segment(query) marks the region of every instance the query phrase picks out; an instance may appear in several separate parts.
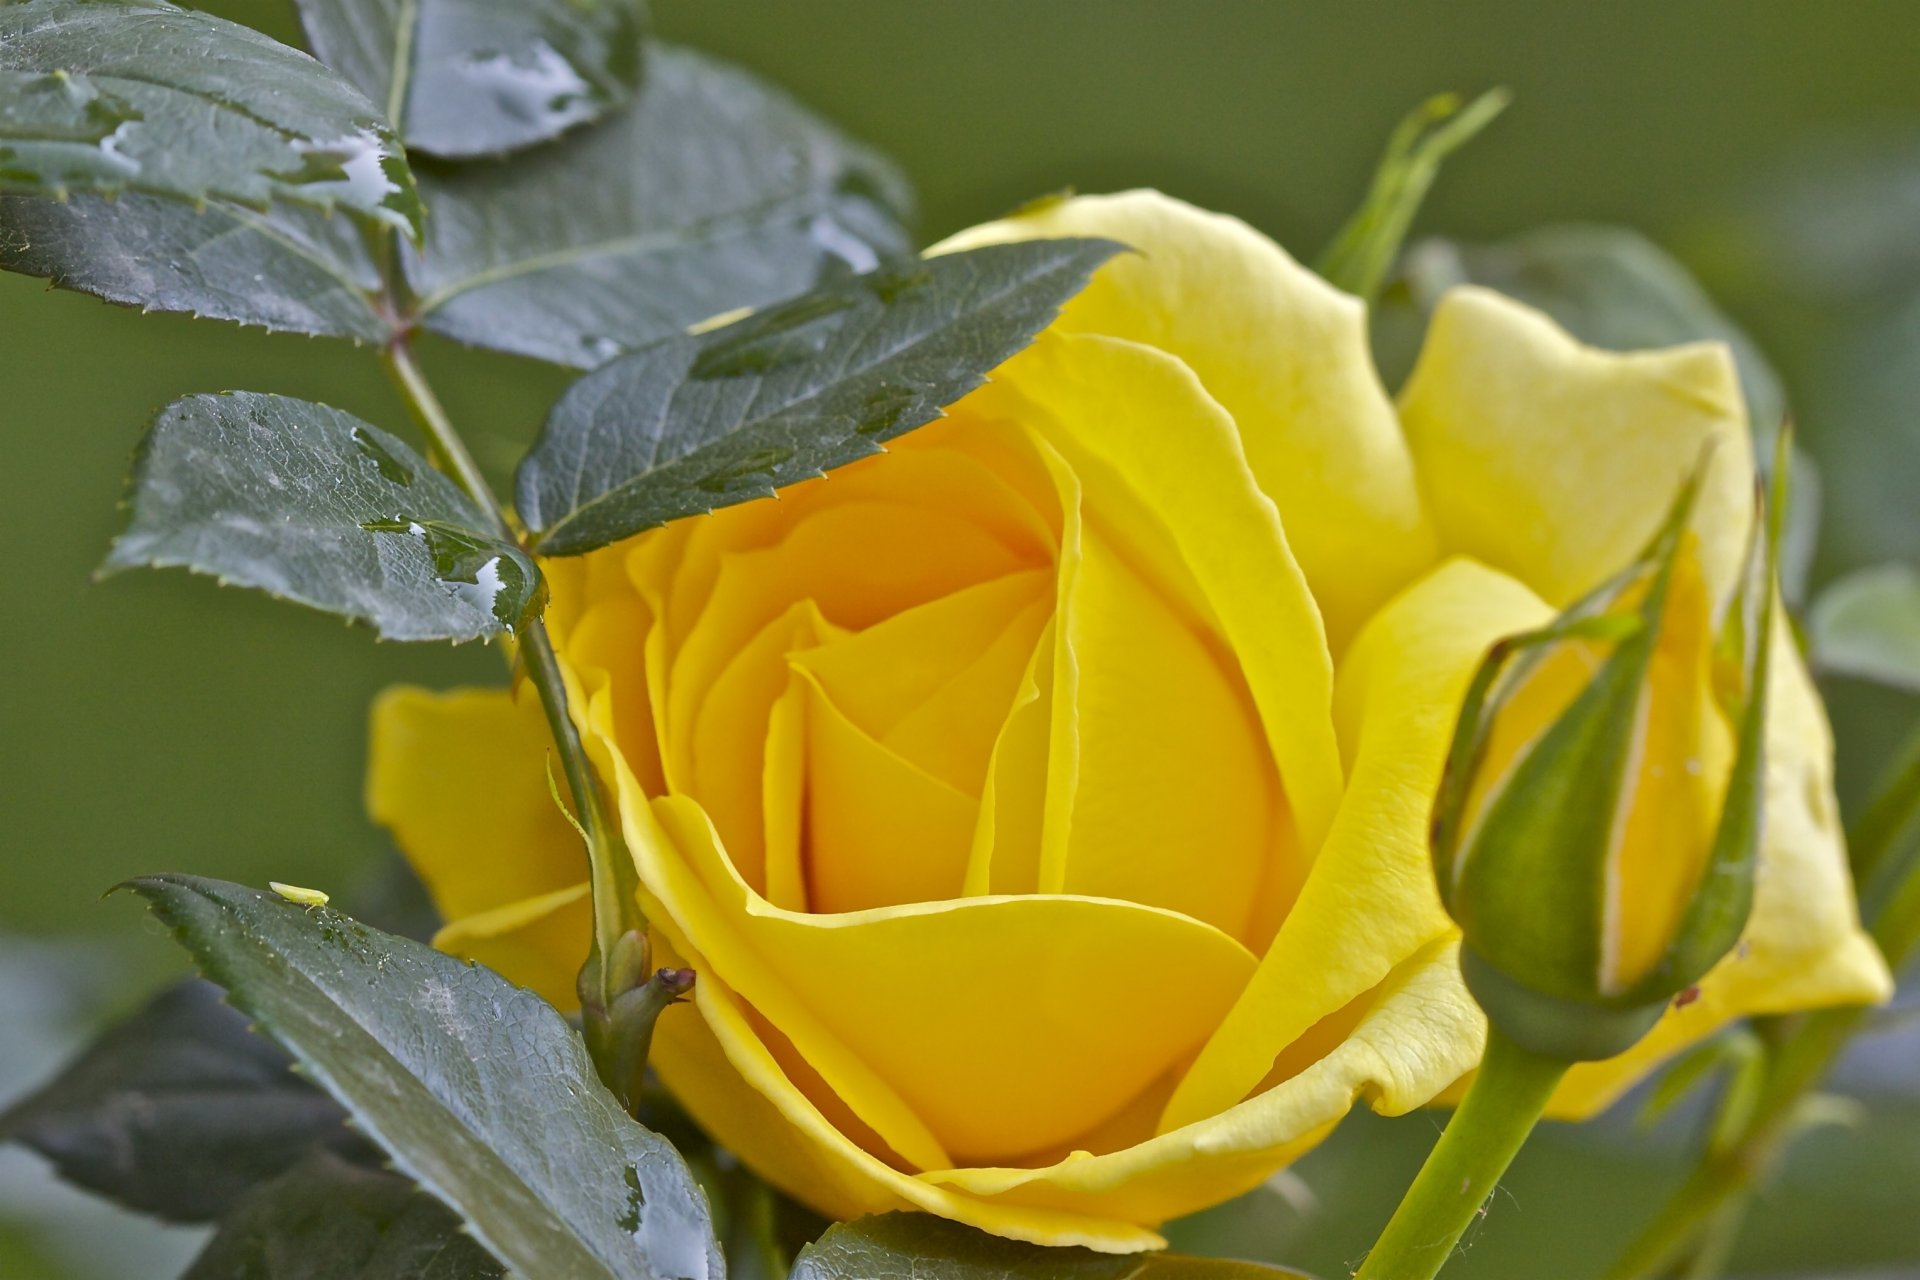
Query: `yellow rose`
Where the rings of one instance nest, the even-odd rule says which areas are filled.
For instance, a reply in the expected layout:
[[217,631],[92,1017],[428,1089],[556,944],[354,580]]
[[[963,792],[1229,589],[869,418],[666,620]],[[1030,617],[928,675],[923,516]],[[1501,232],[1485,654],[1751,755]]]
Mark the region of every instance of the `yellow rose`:
[[[1130,244],[1037,342],[939,422],[828,478],[549,568],[555,631],[581,720],[634,852],[647,914],[667,954],[699,970],[695,1007],[662,1018],[652,1058],[668,1088],[708,1130],[777,1185],[834,1217],[913,1207],[1023,1239],[1120,1251],[1160,1245],[1156,1224],[1248,1190],[1322,1138],[1359,1097],[1390,1115],[1427,1103],[1476,1063],[1484,1022],[1458,979],[1456,934],[1437,897],[1425,836],[1434,791],[1464,685],[1492,640],[1539,624],[1636,554],[1709,439],[1718,442],[1693,521],[1704,588],[1717,603],[1730,595],[1752,522],[1752,453],[1731,363],[1717,345],[1622,357],[1580,347],[1537,313],[1479,289],[1447,298],[1397,408],[1370,364],[1363,309],[1242,224],[1147,192],[1070,200],[964,233],[945,248],[1040,236],[1097,235]],[[538,710],[502,691],[395,691],[375,711],[369,805],[413,858],[450,923],[439,941],[566,1003],[589,936],[582,852],[547,795]],[[1786,644],[1775,661],[1767,839],[1747,944],[1629,1055],[1577,1069],[1555,1105],[1566,1116],[1593,1112],[1662,1057],[1738,1014],[1882,998],[1889,975],[1858,928],[1832,799],[1828,727],[1804,669]]]

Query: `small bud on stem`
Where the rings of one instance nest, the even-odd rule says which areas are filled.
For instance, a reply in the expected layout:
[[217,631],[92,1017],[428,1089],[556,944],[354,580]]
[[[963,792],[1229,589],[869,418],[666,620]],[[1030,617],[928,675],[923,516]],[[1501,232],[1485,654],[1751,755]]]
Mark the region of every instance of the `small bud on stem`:
[[[609,961],[604,963],[596,949],[580,972],[578,987],[582,1006],[583,1032],[603,1081],[630,1113],[639,1094],[657,1019],[668,1006],[682,1001],[695,986],[696,973],[690,968],[660,968],[649,975],[651,948],[644,933],[632,929],[616,939]],[[611,994],[611,1006],[602,1003],[602,991]]]

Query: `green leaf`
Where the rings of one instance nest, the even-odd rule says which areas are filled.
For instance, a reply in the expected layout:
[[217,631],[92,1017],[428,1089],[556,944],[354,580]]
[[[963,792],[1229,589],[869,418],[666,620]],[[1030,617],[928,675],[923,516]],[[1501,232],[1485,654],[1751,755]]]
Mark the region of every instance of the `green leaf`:
[[234,1001],[281,1041],[406,1173],[458,1213],[475,1236],[512,1271],[543,1280],[706,1280],[723,1274],[705,1197],[670,1144],[628,1118],[598,1080],[580,1039],[550,1005],[492,973],[411,941],[376,932],[327,907],[309,909],[240,885],[166,874],[129,882]]
[[1026,345],[1120,246],[1104,240],[1037,240],[906,262],[838,283],[718,330],[669,340],[622,358],[579,380],[559,402],[517,475],[516,502],[542,553],[575,555],[671,520],[770,495],[778,488],[881,451],[881,442],[940,417],[942,408],[982,383],[987,373]]
[[1823,672],[1859,678],[1914,692],[1920,692],[1920,572],[1905,564],[1888,564],[1856,571],[1827,587],[1811,609],[1809,624],[1814,661]]
[[0,269],[49,279],[54,285],[151,311],[182,313],[266,328],[373,343],[384,342],[391,331],[371,301],[380,289],[379,271],[353,223],[286,204],[262,212],[219,201],[197,206],[163,198],[129,193],[116,197],[76,196],[62,203],[28,196],[0,196]]
[[181,1280],[496,1280],[507,1273],[483,1247],[461,1231],[459,1219],[403,1177],[356,1166],[324,1153],[318,1153],[256,1189],[224,1223]]
[[196,980],[171,987],[87,1047],[57,1078],[0,1115],[0,1141],[18,1141],[46,1157],[64,1179],[126,1207],[173,1221],[198,1222],[221,1216],[243,1193],[298,1161],[317,1143],[352,1152],[365,1144],[344,1126],[345,1115],[332,1100],[290,1072],[290,1060],[276,1045],[250,1031],[245,1017],[223,1003],[217,989]]
[[833,1226],[820,1240],[801,1251],[790,1280],[1288,1280],[1305,1280],[1303,1273],[1255,1263],[1167,1254],[1108,1255],[1077,1248],[1047,1248],[1003,1239],[948,1220],[918,1213],[891,1213]]
[[1377,295],[1416,215],[1447,157],[1473,138],[1506,108],[1511,96],[1505,89],[1494,89],[1468,103],[1457,94],[1435,95],[1406,116],[1392,133],[1365,200],[1331,242],[1316,265],[1316,270],[1333,285],[1370,301]]
[[900,223],[911,197],[890,165],[745,72],[688,51],[653,46],[637,102],[611,119],[507,163],[425,168],[421,187],[434,212],[423,253],[407,260],[425,326],[462,342],[586,368],[730,310],[764,305],[804,292],[828,272],[862,271],[909,247]]
[[630,99],[640,78],[645,13],[641,0],[296,0],[309,41],[319,58],[345,75],[385,109],[411,151],[453,158],[502,153],[543,141],[598,118]]
[[543,591],[537,567],[521,548],[478,532],[487,520],[471,501],[403,442],[335,408],[290,398],[245,392],[187,397],[163,409],[143,443],[134,470],[131,521],[109,553],[102,572],[138,566],[183,567],[368,623],[390,640],[475,640],[514,627]]
[[[1497,243],[1476,245],[1438,238],[1422,241],[1407,254],[1401,274],[1423,311],[1429,311],[1449,288],[1468,283],[1485,286],[1541,310],[1579,340],[1609,351],[1635,351],[1700,341],[1724,341],[1733,354],[1763,466],[1790,408],[1779,376],[1751,337],[1722,311],[1682,264],[1640,233],[1620,226],[1566,224],[1545,226]],[[1790,601],[1801,599],[1817,541],[1820,505],[1818,469],[1798,447],[1791,453],[1794,497],[1781,549],[1783,592]]]
[[404,154],[379,111],[346,81],[312,59],[245,27],[155,0],[28,0],[0,8],[0,189],[61,197],[72,191],[111,194],[129,190],[195,201],[225,199],[262,210],[272,201],[348,210],[418,235],[421,209]]

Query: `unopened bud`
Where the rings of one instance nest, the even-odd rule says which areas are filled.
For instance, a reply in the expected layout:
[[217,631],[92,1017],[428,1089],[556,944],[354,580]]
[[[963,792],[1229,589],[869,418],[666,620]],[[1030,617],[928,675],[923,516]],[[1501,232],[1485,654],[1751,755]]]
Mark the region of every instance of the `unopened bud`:
[[1634,563],[1543,629],[1496,644],[1469,689],[1436,801],[1432,848],[1441,898],[1463,931],[1462,970],[1476,998],[1506,1035],[1534,1052],[1571,1061],[1610,1057],[1628,1048],[1737,941],[1749,912],[1759,832],[1766,666],[1772,604],[1774,527],[1757,536],[1743,583],[1716,640],[1712,602],[1687,525],[1697,482],[1688,484],[1659,532]]

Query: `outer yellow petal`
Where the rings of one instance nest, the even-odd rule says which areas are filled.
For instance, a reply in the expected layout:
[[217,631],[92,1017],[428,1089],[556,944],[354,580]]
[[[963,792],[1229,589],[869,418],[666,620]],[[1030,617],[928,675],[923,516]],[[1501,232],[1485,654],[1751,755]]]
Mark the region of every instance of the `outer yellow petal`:
[[1136,904],[1068,897],[971,898],[830,916],[783,912],[751,894],[719,850],[705,814],[681,797],[645,805],[623,794],[623,816],[643,882],[681,938],[704,956],[710,972],[776,1025],[839,1096],[913,1166],[934,1168],[981,1155],[1009,1158],[1065,1140],[1103,1120],[1189,1052],[1218,1021],[1254,967],[1253,957],[1226,935],[1185,917]]
[[1467,554],[1519,578],[1556,607],[1563,607],[1629,562],[1658,526],[1681,486],[1712,446],[1711,461],[1693,516],[1706,578],[1716,602],[1726,601],[1746,552],[1753,511],[1753,468],[1745,412],[1730,354],[1718,343],[1623,355],[1582,346],[1544,315],[1483,288],[1465,287],[1450,292],[1436,309],[1418,365],[1401,394],[1400,413],[1444,551]]
[[1892,995],[1892,979],[1882,957],[1860,928],[1832,786],[1832,738],[1823,709],[1782,618],[1777,620],[1771,669],[1765,826],[1753,911],[1741,944],[1700,983],[1698,999],[1666,1014],[1650,1035],[1621,1057],[1576,1067],[1554,1100],[1553,1114],[1577,1118],[1600,1110],[1661,1061],[1736,1017],[1831,1005],[1880,1002]]
[[920,1174],[922,1181],[972,1192],[999,1209],[1028,1208],[1110,1215],[1126,1221],[1155,1224],[1220,1202],[1252,1188],[1320,1141],[1359,1098],[1369,1098],[1382,1114],[1401,1114],[1429,1101],[1438,1083],[1454,1079],[1480,1056],[1485,1026],[1458,982],[1456,940],[1444,936],[1412,956],[1342,1012],[1335,1032],[1314,1056],[1287,1065],[1291,1074],[1252,1098],[1192,1124],[1108,1154],[1075,1153],[1048,1167],[939,1170]]
[[[1427,839],[1432,800],[1465,687],[1491,641],[1542,622],[1552,615],[1545,605],[1514,580],[1469,560],[1447,562],[1385,607],[1359,636],[1342,664],[1336,709],[1354,762],[1345,802],[1298,898],[1249,986],[1181,1083],[1162,1118],[1162,1130],[1178,1129],[1235,1105],[1267,1077],[1277,1058],[1313,1027],[1377,984],[1415,953],[1453,932],[1434,885]],[[1430,1060],[1451,1070],[1457,1046],[1436,1043]],[[1440,1074],[1409,1087],[1433,1096],[1452,1079]],[[1464,989],[1455,988],[1447,999],[1472,1007]]]
[[1145,539],[1155,532],[1177,558],[1204,620],[1226,641],[1251,693],[1304,850],[1314,850],[1325,835],[1341,791],[1341,766],[1330,718],[1332,675],[1320,619],[1272,501],[1255,484],[1231,419],[1179,359],[1137,343],[1090,335],[1049,334],[1001,369],[991,392],[1023,400],[1038,429],[1076,469],[1106,537]]
[[1140,251],[1111,261],[1064,311],[1054,332],[1103,334],[1160,348],[1187,364],[1237,425],[1253,475],[1277,505],[1295,554],[1320,604],[1337,650],[1380,603],[1434,561],[1434,546],[1406,448],[1371,360],[1364,306],[1292,260],[1278,245],[1237,219],[1206,212],[1149,190],[1064,200],[966,231],[936,247],[936,252],[1010,240],[1072,236],[1108,237]]
[[439,694],[410,686],[383,691],[373,706],[366,800],[370,815],[389,828],[428,889],[443,920],[455,920],[570,887],[580,880],[586,863],[582,843],[553,802],[546,773],[550,740],[538,705],[531,697],[518,704],[505,689],[461,689]]
[[[705,983],[695,987],[696,1018],[684,1010],[668,1012],[659,1023],[650,1059],[671,1091],[702,1127],[775,1185],[830,1216],[845,1219],[897,1209],[916,1209],[944,1216],[1007,1237],[1052,1246],[1081,1246],[1108,1252],[1130,1252],[1164,1246],[1165,1240],[1154,1232],[1101,1211],[1076,1214],[991,1202],[905,1174],[856,1144],[796,1086],[754,1030],[740,1000],[718,983]],[[683,961],[705,971],[704,959],[670,938]]]

